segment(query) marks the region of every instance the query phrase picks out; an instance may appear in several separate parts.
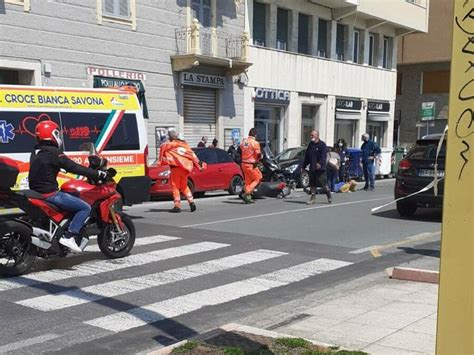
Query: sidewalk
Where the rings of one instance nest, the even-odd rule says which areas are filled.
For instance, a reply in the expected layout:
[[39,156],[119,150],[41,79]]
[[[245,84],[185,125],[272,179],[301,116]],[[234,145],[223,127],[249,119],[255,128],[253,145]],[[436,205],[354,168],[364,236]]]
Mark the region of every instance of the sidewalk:
[[[362,350],[372,354],[434,354],[435,350],[438,285],[432,284],[407,281],[393,280],[383,273],[379,273],[368,277],[357,280],[353,284],[351,289],[347,289],[347,285],[336,288],[314,307],[308,308],[298,315],[293,322],[271,328],[275,331],[343,347],[347,349]],[[424,257],[415,261],[400,266],[434,270],[439,270],[439,259],[434,257]]]

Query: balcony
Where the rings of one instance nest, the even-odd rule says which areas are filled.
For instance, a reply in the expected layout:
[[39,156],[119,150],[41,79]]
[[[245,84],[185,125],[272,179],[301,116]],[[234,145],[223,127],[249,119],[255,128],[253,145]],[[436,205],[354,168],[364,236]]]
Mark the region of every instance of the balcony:
[[171,56],[172,66],[174,71],[182,71],[202,65],[222,68],[225,73],[229,75],[237,75],[246,71],[251,64],[248,61],[248,49],[250,37],[245,31],[241,37],[232,35],[219,31],[215,28],[202,28],[196,18],[190,27],[182,28],[177,29],[175,33],[176,47],[176,54]]

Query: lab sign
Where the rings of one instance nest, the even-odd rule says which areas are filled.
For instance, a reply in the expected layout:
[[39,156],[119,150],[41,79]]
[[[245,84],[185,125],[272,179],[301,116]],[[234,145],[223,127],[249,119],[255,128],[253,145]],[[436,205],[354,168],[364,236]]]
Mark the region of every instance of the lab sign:
[[181,72],[181,84],[184,85],[199,86],[204,87],[208,87],[220,89],[225,89],[226,85],[225,81],[225,77],[212,75],[195,73],[187,72]]
[[435,118],[435,102],[424,102],[422,103],[421,114],[421,121],[427,121],[434,120]]

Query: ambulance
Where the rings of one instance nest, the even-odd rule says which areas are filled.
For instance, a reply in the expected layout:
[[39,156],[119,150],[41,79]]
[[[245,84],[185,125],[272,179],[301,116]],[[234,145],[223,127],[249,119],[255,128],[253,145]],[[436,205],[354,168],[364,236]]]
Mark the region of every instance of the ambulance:
[[[28,189],[28,175],[30,155],[36,145],[35,130],[37,123],[43,120],[54,120],[62,129],[64,153],[70,158],[80,164],[87,166],[87,158],[89,153],[82,151],[81,145],[85,143],[93,143],[98,154],[109,161],[109,166],[117,170],[116,180],[118,184],[118,190],[122,196],[122,205],[131,205],[150,200],[150,180],[148,176],[148,151],[146,125],[136,93],[129,88],[113,89],[93,89],[25,86],[0,86],[0,156],[5,156],[16,160],[20,168],[20,173],[15,188],[19,190]],[[61,173],[58,178],[60,184],[76,176]]]

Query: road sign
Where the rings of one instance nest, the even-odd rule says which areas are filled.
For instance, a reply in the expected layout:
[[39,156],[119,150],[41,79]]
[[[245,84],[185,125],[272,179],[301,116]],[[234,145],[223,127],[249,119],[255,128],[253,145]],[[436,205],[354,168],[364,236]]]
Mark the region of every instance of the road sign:
[[474,0],[454,0],[454,18],[450,92],[447,148],[446,175],[444,194],[440,275],[440,287],[438,307],[437,354],[474,354],[474,315],[473,311],[474,297],[474,184],[474,125],[472,125],[474,114],[473,108],[474,98],[472,94],[474,69],[473,65],[472,36],[474,32]]
[[421,114],[421,121],[427,121],[434,120],[435,118],[435,102],[424,102],[422,103]]

